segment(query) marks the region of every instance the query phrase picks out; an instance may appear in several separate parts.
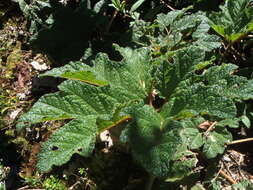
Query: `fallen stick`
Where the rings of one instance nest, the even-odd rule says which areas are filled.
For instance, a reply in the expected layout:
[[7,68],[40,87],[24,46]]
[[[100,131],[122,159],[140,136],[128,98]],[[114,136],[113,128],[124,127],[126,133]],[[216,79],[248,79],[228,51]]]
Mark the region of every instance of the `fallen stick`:
[[219,174],[225,178],[231,183],[233,184],[237,184],[237,183],[232,177],[228,175],[222,170],[221,169]]
[[243,139],[237,140],[227,143],[227,145],[231,145],[236,144],[247,142],[253,141],[253,138],[245,138],[247,139]]

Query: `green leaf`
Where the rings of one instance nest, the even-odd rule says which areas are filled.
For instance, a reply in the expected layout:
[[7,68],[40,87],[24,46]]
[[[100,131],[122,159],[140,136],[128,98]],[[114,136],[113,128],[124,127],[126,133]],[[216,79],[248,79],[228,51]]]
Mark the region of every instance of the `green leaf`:
[[205,189],[201,184],[197,184],[195,185],[190,189],[193,190],[205,190]]
[[206,138],[206,141],[203,148],[203,152],[208,159],[216,157],[218,154],[222,154],[224,152],[225,148],[225,144],[231,141],[232,140],[232,136],[231,133],[226,130],[226,128],[221,127],[217,126],[214,131],[210,132]]
[[246,127],[249,128],[250,128],[251,124],[250,120],[246,115],[242,115],[244,116],[241,116],[241,120]]
[[[116,49],[120,52],[124,59],[120,62],[111,61],[105,54],[99,54],[93,62],[95,66],[91,67],[84,64],[80,64],[80,62],[73,63],[73,62],[63,67],[54,69],[42,75],[45,76],[63,77],[75,80],[80,80],[80,78],[85,78],[81,81],[91,84],[100,85],[110,84],[114,88],[118,87],[123,88],[134,94],[138,95],[142,98],[148,95],[150,91],[152,84],[152,79],[151,74],[152,66],[150,60],[149,50],[146,48],[142,48],[135,50],[128,48],[121,48],[116,45]],[[72,77],[65,77],[70,75]]]
[[220,7],[221,11],[212,13],[209,17],[211,24],[212,28],[220,35],[225,38],[228,42],[233,43],[239,39],[240,39],[246,35],[251,31],[253,30],[253,8],[250,4],[251,0],[226,0],[226,1],[225,5]]
[[194,45],[204,50],[209,52],[216,48],[220,47],[221,44],[218,36],[207,34],[210,28],[209,21],[204,12],[199,12],[192,14],[187,14],[186,11],[190,8],[186,8],[186,9],[171,11],[167,14],[158,14],[155,23],[150,23],[140,20],[132,25],[133,41],[140,45],[145,46],[149,46],[156,53],[164,54],[164,52],[173,52],[180,49]]
[[162,62],[157,74],[159,78],[158,83],[158,89],[162,94],[162,96],[169,98],[173,94],[175,90],[180,84],[182,82],[189,78],[195,70],[196,65],[197,65],[202,61],[204,60],[205,52],[200,49],[196,47],[191,47],[193,48],[186,48],[178,51],[173,57],[174,62],[173,63],[169,63],[166,61]]
[[[129,119],[129,111],[133,107],[143,104],[143,100],[147,97],[152,85],[151,69],[150,65],[148,52],[144,49],[132,50],[127,48],[125,49],[118,48],[125,58],[120,62],[110,61],[108,57],[101,53],[93,63],[97,63],[92,67],[82,64],[78,64],[72,63],[62,68],[58,68],[49,72],[44,75],[57,76],[64,76],[67,78],[76,78],[73,80],[67,80],[58,86],[60,92],[44,95],[36,102],[28,112],[20,117],[16,128],[20,130],[33,124],[46,121],[57,120],[73,119],[70,123],[59,129],[59,133],[54,133],[52,137],[52,142],[49,138],[49,143],[53,142],[59,147],[62,143],[61,138],[68,141],[68,134],[65,128],[72,130],[69,126],[73,123],[86,123],[90,123],[90,117],[95,124],[93,127],[96,131],[84,134],[86,139],[92,138],[98,133],[115,126]],[[49,170],[54,165],[60,165],[68,161],[75,152],[73,149],[68,150],[69,146],[65,147],[61,147],[60,155],[64,157],[63,159],[55,160],[54,152],[47,157],[46,151],[42,151],[38,167],[44,172]],[[110,82],[110,85],[104,86],[94,86],[94,81],[103,81]],[[90,82],[84,82],[80,81],[84,76]],[[82,142],[82,137],[78,135],[78,139]],[[48,151],[47,147],[46,144],[44,149]],[[94,72],[98,76],[93,75]],[[58,139],[59,143],[57,144]]]
[[231,128],[238,128],[239,126],[239,119],[237,118],[234,118],[230,119],[226,119],[218,122],[220,123],[216,124],[222,127],[226,127],[227,126]]
[[188,159],[184,158],[186,160],[182,161],[181,160],[174,162],[171,168],[170,176],[164,181],[169,182],[173,182],[181,180],[185,177],[193,173],[192,170],[195,166],[196,168],[197,160],[196,158],[192,158]]
[[237,68],[239,68],[235,65],[231,64],[224,64],[220,66],[214,66],[208,69],[206,73],[204,75],[204,80],[210,85],[219,85],[221,88],[219,92],[219,93],[224,95],[225,96],[239,101],[244,100],[253,99],[253,80],[249,80],[246,78],[241,76],[233,75]]
[[[49,71],[45,73],[40,75],[41,77],[45,76],[49,76],[65,78],[67,79],[76,80],[99,86],[109,85],[108,84],[108,82],[101,80],[97,79],[95,75],[90,71],[90,67],[89,66],[84,64],[81,62],[70,62],[70,63],[60,68],[56,68]],[[86,72],[85,70],[86,68]]]
[[221,43],[220,42],[220,38],[218,36],[212,35],[205,35],[203,36],[196,41],[192,44],[198,47],[207,52],[209,52],[220,47]]
[[167,27],[171,26],[177,18],[182,17],[184,12],[183,10],[175,10],[170,12],[166,15],[162,13],[157,15],[157,16],[156,20],[158,24],[159,24],[161,29],[163,30]]
[[[202,84],[197,84],[187,87],[187,86],[180,88],[173,96],[168,103],[167,103],[162,107],[161,114],[166,117],[170,116],[174,116],[174,118],[178,119],[190,117],[194,116],[199,114],[204,115],[206,114],[219,117],[220,118],[232,118],[236,116],[236,108],[233,101],[229,98],[220,95],[219,91],[223,90],[219,86],[215,85],[213,86],[207,87]],[[219,104],[216,103],[219,102]]]
[[204,120],[203,118],[200,118],[191,120],[190,119],[184,120],[182,122],[183,128],[180,132],[180,135],[184,144],[185,144],[191,149],[197,149],[201,147],[204,143],[204,139],[202,133],[200,133],[199,128],[198,129],[199,124],[203,122]]
[[52,134],[48,140],[42,144],[41,150],[38,156],[38,160],[37,167],[40,171],[45,172],[51,170],[53,165],[59,166],[65,163],[70,160],[71,156],[75,153],[79,154],[83,156],[89,156],[93,150],[95,145],[96,135],[97,130],[96,127],[96,118],[92,117],[87,117],[82,120],[73,120],[68,123]]
[[134,121],[131,125],[128,126],[128,132],[129,142],[131,145],[134,158],[149,172],[153,175],[158,177],[167,176],[170,171],[170,162],[177,148],[180,144],[180,140],[178,132],[181,127],[180,123],[172,120],[168,118],[164,118],[151,107],[147,105],[143,107],[135,110],[132,114]]
[[137,0],[131,7],[130,12],[133,12],[139,8],[145,1],[146,0]]
[[194,173],[193,170],[196,166],[198,162],[198,161],[195,154],[187,149],[187,143],[186,145],[184,141],[184,144],[178,147],[173,157],[173,162],[171,162],[171,167],[170,172],[166,179],[164,180],[167,182],[173,182],[181,180],[185,177],[189,176],[190,174]]
[[18,127],[28,126],[35,123],[52,120],[60,120],[78,118],[82,118],[86,116],[97,116],[106,117],[106,115],[113,111],[115,103],[118,103],[117,99],[114,99],[105,94],[108,88],[99,88],[75,81],[64,81],[58,88],[63,91],[52,94],[49,94],[44,96],[38,100],[30,110],[30,111],[21,117],[18,122],[19,122]]
[[253,183],[249,180],[245,179],[240,182],[236,184],[233,184],[232,186],[234,190],[245,190],[243,189],[247,190],[245,189],[249,190],[253,190]]
[[223,190],[221,189],[222,185],[220,181],[211,181],[212,186],[212,190]]
[[60,77],[69,79],[74,80],[80,80],[80,81],[92,84],[99,86],[109,85],[108,84],[106,81],[98,80],[97,80],[95,75],[92,72],[88,71],[78,71],[76,72],[66,72],[61,75],[60,76]]
[[54,68],[49,71],[48,71],[45,73],[40,75],[41,77],[45,76],[60,77],[62,77],[60,76],[67,72],[76,73],[74,72],[79,72],[83,70],[88,70],[90,67],[87,65],[79,61],[76,62],[71,62],[67,64],[66,65],[59,68]]

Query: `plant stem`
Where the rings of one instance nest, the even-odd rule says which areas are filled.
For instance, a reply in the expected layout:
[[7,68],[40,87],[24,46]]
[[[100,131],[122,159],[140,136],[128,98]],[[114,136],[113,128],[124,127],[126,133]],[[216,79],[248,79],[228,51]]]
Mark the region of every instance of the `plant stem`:
[[247,142],[253,141],[253,138],[245,138],[247,139],[243,139],[237,140],[227,143],[227,145],[231,145],[236,144]]
[[160,0],[160,2],[166,6],[168,8],[173,11],[175,11],[175,9],[168,4],[163,1],[164,0]]
[[152,190],[152,188],[154,181],[156,177],[150,174],[149,177],[148,182],[147,182],[145,190]]

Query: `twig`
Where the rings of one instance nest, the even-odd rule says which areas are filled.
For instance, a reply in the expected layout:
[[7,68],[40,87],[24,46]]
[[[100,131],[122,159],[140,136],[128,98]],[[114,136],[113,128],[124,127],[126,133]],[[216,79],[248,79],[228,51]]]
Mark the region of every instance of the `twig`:
[[232,177],[228,175],[227,175],[222,169],[219,174],[225,178],[230,182],[233,184],[237,184],[237,183]]
[[22,187],[16,190],[46,190],[44,189],[29,189],[29,188],[28,184],[27,186]]
[[106,33],[108,33],[114,20],[118,13],[118,10],[115,10],[111,19],[106,29]]
[[215,125],[218,123],[216,121],[212,123],[209,128],[205,131],[204,136],[208,136],[209,132],[213,130]]
[[213,179],[214,180],[216,180],[220,174],[220,173],[222,170],[222,168],[220,168],[217,174]]
[[228,142],[227,145],[229,145],[237,144],[241,143],[253,141],[253,138],[245,138],[247,139],[234,140],[236,141]]
[[173,11],[177,10],[175,9],[168,4],[166,3],[162,0],[159,1],[166,6],[168,8]]
[[78,181],[75,183],[70,187],[69,186],[69,190],[73,190],[77,185],[81,184],[80,181]]
[[19,190],[24,190],[30,187],[27,185],[26,186],[16,189]]
[[[229,168],[230,168],[231,164],[229,167],[228,165],[223,162],[225,161],[222,161],[222,164],[225,168],[228,174],[228,175],[232,176],[232,174]],[[222,169],[221,171],[223,171]]]

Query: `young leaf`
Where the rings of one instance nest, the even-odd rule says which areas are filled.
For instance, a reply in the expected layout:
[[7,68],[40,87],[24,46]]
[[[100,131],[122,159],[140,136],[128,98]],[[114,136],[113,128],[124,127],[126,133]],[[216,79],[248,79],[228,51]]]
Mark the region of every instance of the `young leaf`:
[[162,53],[171,51],[173,52],[176,50],[194,45],[204,50],[209,52],[216,48],[220,47],[221,44],[218,36],[208,34],[210,27],[208,23],[208,19],[203,12],[198,12],[190,15],[185,13],[187,9],[182,10],[170,11],[167,15],[162,13],[162,14],[157,15],[157,18],[154,23],[150,24],[145,22],[141,20],[137,23],[132,26],[133,41],[144,46],[149,46],[154,49],[154,53]]
[[162,31],[166,28],[171,26],[177,18],[182,17],[184,12],[186,11],[182,10],[176,10],[174,11],[170,11],[166,16],[164,13],[158,14],[156,20],[157,22],[160,26],[160,30]]
[[173,182],[181,180],[185,177],[193,173],[193,168],[195,168],[198,162],[197,157],[196,159],[196,154],[188,150],[187,143],[186,144],[184,141],[182,145],[178,147],[173,157],[173,162],[171,162],[171,167],[170,172],[165,181],[168,182]]
[[210,132],[206,138],[207,138],[203,148],[203,152],[208,159],[216,157],[218,154],[222,154],[224,152],[225,148],[225,144],[232,140],[232,136],[231,133],[226,130],[226,128],[221,127],[217,126],[214,131]]
[[198,127],[200,123],[204,121],[204,119],[203,118],[200,118],[196,119],[191,119],[193,120],[188,119],[184,120],[181,122],[183,127],[184,128],[180,131],[180,135],[184,144],[185,144],[191,149],[197,149],[201,147],[204,143],[204,139],[202,133],[200,132]]
[[128,126],[128,138],[130,144],[132,148],[132,152],[134,157],[145,169],[153,175],[160,177],[164,176],[168,176],[170,169],[170,162],[177,148],[180,144],[179,130],[181,126],[179,122],[171,120],[170,118],[164,118],[151,107],[147,105],[143,107],[135,110],[134,110],[132,114],[134,120],[132,124]]

